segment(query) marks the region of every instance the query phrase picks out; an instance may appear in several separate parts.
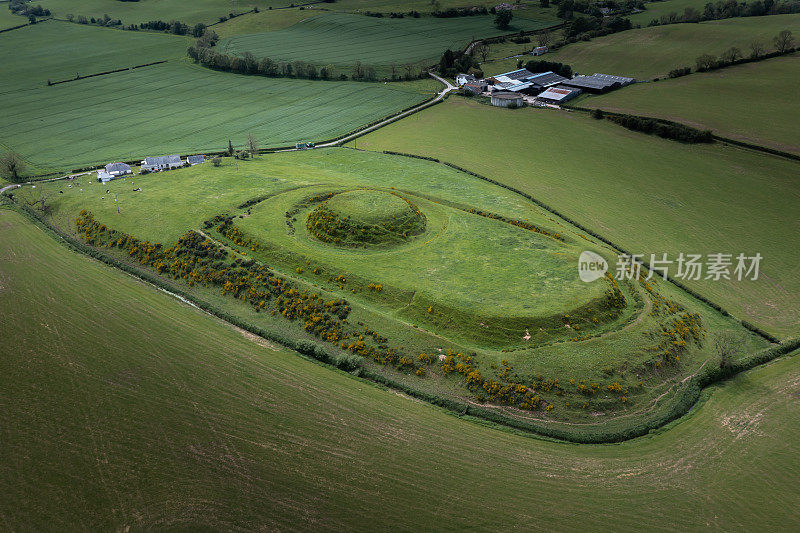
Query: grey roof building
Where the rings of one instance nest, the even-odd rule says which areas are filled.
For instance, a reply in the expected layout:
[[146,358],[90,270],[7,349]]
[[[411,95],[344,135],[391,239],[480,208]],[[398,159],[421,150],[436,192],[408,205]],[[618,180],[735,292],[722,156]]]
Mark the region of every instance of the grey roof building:
[[202,155],[189,155],[191,156],[187,156],[186,162],[190,165],[194,165],[204,163],[205,161],[204,156]]
[[150,171],[177,168],[183,166],[183,162],[179,155],[170,155],[168,156],[148,157],[141,163],[141,169]]
[[602,93],[617,89],[635,82],[635,78],[630,78],[596,73],[590,76],[576,76],[570,80],[562,81],[562,85],[578,88],[590,93]]
[[130,166],[124,163],[118,162],[113,162],[115,163],[110,163],[105,166],[105,172],[113,176],[117,176],[121,175],[132,174],[132,171]]

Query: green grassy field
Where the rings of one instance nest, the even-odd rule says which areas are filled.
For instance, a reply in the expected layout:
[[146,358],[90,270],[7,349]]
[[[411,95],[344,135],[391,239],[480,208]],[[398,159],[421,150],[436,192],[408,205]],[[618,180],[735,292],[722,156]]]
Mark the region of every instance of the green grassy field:
[[[388,85],[350,82],[346,83],[241,76],[212,71],[178,58],[188,40],[158,34],[125,32],[52,21],[5,34],[0,42],[0,52],[15,59],[7,64],[2,89],[8,111],[0,120],[0,144],[18,151],[38,169],[67,169],[119,159],[127,160],[175,152],[194,152],[225,149],[228,139],[241,146],[250,132],[260,139],[262,146],[292,145],[299,140],[322,140],[339,135],[419,102],[433,93],[431,81]],[[168,58],[169,63],[47,87],[46,78],[72,77],[79,68],[81,73],[95,72]],[[107,39],[108,47],[97,47],[97,39]]]
[[[786,236],[798,232],[798,200],[797,163],[717,144],[690,146],[634,133],[604,121],[595,121],[582,114],[535,110],[504,111],[457,98],[357,140],[360,148],[397,150],[440,157],[520,189],[545,202],[629,250],[640,253],[668,253],[672,258],[682,253],[762,253],[762,277],[756,282],[691,281],[689,285],[735,314],[781,337],[800,334],[797,264],[799,259],[795,247],[787,246]],[[483,134],[489,126],[494,131],[515,131],[513,136],[494,137]]]
[[[136,2],[121,2],[117,0],[42,0],[41,5],[51,10],[57,18],[64,19],[67,14],[82,15],[88,17],[102,17],[105,13],[115,19],[120,19],[125,25],[136,24],[153,20],[178,20],[187,24],[194,24],[200,22],[207,24],[217,22],[219,17],[226,16],[234,10],[230,1],[224,0],[200,0],[184,1],[164,0],[143,0]],[[239,13],[250,10],[255,6],[261,8],[288,6],[290,2],[279,0],[249,0],[248,2],[235,2],[235,11]]]
[[683,15],[687,7],[692,7],[700,13],[702,13],[706,2],[703,0],[667,0],[659,2],[649,2],[645,4],[646,9],[640,13],[632,14],[628,16],[633,24],[639,24],[643,27],[648,25],[654,19],[660,20],[661,16],[668,16],[675,12],[679,16]]
[[0,7],[0,29],[11,28],[28,22],[26,18],[19,16],[15,15],[8,10],[5,4]]
[[236,35],[275,31],[287,28],[303,20],[319,15],[322,8],[315,6],[309,6],[302,9],[297,8],[291,9],[265,10],[236,17],[225,22],[213,26],[212,30],[222,39]]
[[[800,76],[800,53],[792,55],[734,67],[708,73],[700,73],[672,80],[664,80],[657,83],[641,84],[608,94],[584,99],[580,105],[668,119],[710,130],[719,135],[800,155],[800,119],[794,95],[795,80]],[[755,95],[770,95],[764,98]]]
[[682,529],[797,529],[799,497],[792,488],[800,473],[795,442],[800,438],[800,358],[786,358],[715,387],[708,400],[672,428],[644,438],[614,446],[577,446],[538,441],[474,424],[246,337],[202,313],[105,266],[69,251],[17,214],[0,209],[0,317],[0,392],[4,450],[0,465],[0,515],[8,529],[286,529],[331,528],[363,531],[379,529],[433,530],[446,523],[454,528],[493,529],[499,525],[522,529],[639,529],[643,526]]
[[4,65],[4,75],[0,81],[0,94],[5,94],[45,87],[48,80],[57,81],[74,78],[76,74],[85,75],[165,60],[175,60],[185,56],[190,39],[165,34],[138,32],[127,32],[111,29],[86,26],[57,21],[48,21],[4,34],[0,40],[0,51],[7,59]]
[[[458,377],[449,377],[442,359],[449,350],[470,354],[471,365],[485,375],[506,382],[528,383],[556,379],[565,385],[557,394],[542,385],[547,404],[525,411],[498,406],[494,393],[489,393],[491,411],[537,424],[545,422],[577,438],[626,430],[670,408],[685,395],[685,379],[717,359],[712,342],[701,342],[723,330],[739,331],[746,354],[764,347],[767,343],[668,284],[619,281],[621,304],[615,304],[610,281],[580,282],[576,268],[581,250],[592,250],[608,257],[608,251],[568,224],[510,191],[437,163],[396,156],[333,148],[271,154],[246,162],[225,161],[219,168],[207,164],[184,170],[93,184],[90,177],[26,187],[14,193],[24,202],[49,194],[49,221],[68,233],[76,233],[75,218],[86,209],[104,226],[169,247],[186,231],[198,230],[297,284],[298,290],[322,291],[326,299],[345,299],[351,309],[346,327],[334,339],[308,334],[308,323],[287,320],[273,312],[273,299],[262,313],[220,292],[221,284],[167,282],[253,326],[294,339],[331,339],[338,350],[340,337],[362,339],[363,331],[375,331],[385,338],[380,344],[399,348],[403,357],[435,354],[424,366],[422,378],[357,351],[365,368],[419,391],[461,401],[483,400]],[[426,218],[425,231],[403,243],[372,249],[351,249],[322,241],[306,228],[306,221],[326,193],[361,190],[396,192],[411,201]],[[698,313],[697,337],[665,359],[661,331],[683,326],[689,314]],[[604,391],[590,399],[580,390],[582,382],[595,383]],[[626,390],[624,400],[605,390],[616,381]],[[230,218],[228,230],[209,220],[222,214]],[[533,225],[535,232],[507,222],[511,219]],[[129,254],[111,251],[129,262]]]
[[474,38],[541,28],[555,23],[552,18],[533,19],[515,18],[507,31],[503,32],[494,27],[492,16],[480,16],[443,19],[429,17],[396,19],[368,17],[348,14],[323,14],[302,21],[286,29],[231,37],[220,41],[216,48],[222,53],[239,54],[248,51],[259,57],[268,57],[276,61],[287,61],[301,60],[321,66],[331,64],[341,68],[350,68],[357,60],[366,65],[386,67],[395,62],[399,73],[405,63],[435,63],[446,49],[462,49]]
[[775,15],[775,16],[736,18],[692,24],[677,24],[632,30],[565,46],[544,58],[570,64],[575,71],[582,73],[598,72],[647,79],[665,75],[674,68],[694,65],[697,57],[703,54],[718,56],[727,49],[733,46],[739,47],[745,54],[749,54],[750,43],[757,40],[762,42],[769,51],[774,49],[772,38],[785,28],[796,34],[800,33],[800,15]]

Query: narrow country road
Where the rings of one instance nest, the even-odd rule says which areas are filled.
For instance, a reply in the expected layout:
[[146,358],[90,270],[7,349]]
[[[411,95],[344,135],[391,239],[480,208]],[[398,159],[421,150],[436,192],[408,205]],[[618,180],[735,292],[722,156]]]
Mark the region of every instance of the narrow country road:
[[450,92],[458,88],[445,79],[433,73],[429,73],[429,75],[440,82],[446,87],[432,100],[414,107],[404,112],[397,114],[369,127],[337,140],[317,145],[317,147],[326,147],[339,146],[388,124],[406,117],[441,101]]

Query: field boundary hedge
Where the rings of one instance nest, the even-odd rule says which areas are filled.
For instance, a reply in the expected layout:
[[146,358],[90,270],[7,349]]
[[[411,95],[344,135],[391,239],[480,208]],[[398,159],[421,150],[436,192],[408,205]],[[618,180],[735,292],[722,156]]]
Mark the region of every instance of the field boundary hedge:
[[166,63],[169,60],[160,60],[162,61],[157,61],[125,68],[116,69],[82,76],[78,75],[74,78],[63,80],[54,81],[48,80],[47,85],[51,86],[71,82],[89,78],[127,71],[150,66]]
[[[763,146],[718,135],[712,132],[711,136],[713,140],[760,152],[785,158],[795,161],[800,161],[800,155]],[[609,111],[598,108],[590,108],[568,105],[561,106],[564,108],[581,112],[590,113],[597,110],[601,111],[605,116],[620,117],[628,116],[644,120],[649,120],[662,123],[664,124],[690,128],[684,124],[666,119],[632,114],[621,113]]]
[[[253,325],[189,293],[148,271],[123,262],[80,241],[50,224],[30,207],[21,204],[12,196],[4,195],[4,199],[13,200],[12,208],[26,216],[35,224],[71,249],[127,273],[196,307],[204,312],[252,334],[294,350],[303,356],[388,387],[447,410],[461,417],[473,417],[538,436],[576,443],[596,444],[620,442],[643,436],[662,427],[688,413],[700,398],[702,389],[777,358],[800,348],[800,338],[792,339],[754,353],[726,367],[710,367],[691,376],[688,381],[679,383],[673,401],[664,408],[658,409],[643,420],[620,429],[594,429],[587,431],[577,431],[554,422],[533,421],[512,417],[501,411],[422,391],[366,368],[359,361],[312,340],[291,338]],[[432,158],[386,151],[393,155],[404,155],[418,159],[440,162],[458,170],[462,167]],[[468,174],[479,177],[480,175],[464,170]],[[511,191],[515,189],[497,184]]]

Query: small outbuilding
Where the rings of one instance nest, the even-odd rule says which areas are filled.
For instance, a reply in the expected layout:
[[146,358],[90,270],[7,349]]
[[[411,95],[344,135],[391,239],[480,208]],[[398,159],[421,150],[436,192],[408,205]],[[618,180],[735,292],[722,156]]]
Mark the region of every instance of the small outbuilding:
[[480,94],[488,90],[488,85],[484,82],[477,81],[475,82],[466,83],[461,86],[461,90],[476,95]]
[[105,166],[105,172],[109,174],[114,177],[117,177],[125,175],[129,175],[133,173],[131,167],[125,163],[119,162],[113,162],[115,163],[110,163]]
[[201,164],[205,162],[204,156],[202,155],[189,155],[191,156],[187,156],[186,163],[192,166],[199,164]]
[[509,92],[496,92],[491,95],[491,103],[493,106],[504,107],[521,107],[523,104],[523,95],[519,93]]
[[553,104],[557,105],[566,102],[579,95],[582,91],[579,89],[570,88],[561,86],[549,88],[538,95],[536,99],[539,102],[547,104]]
[[115,177],[111,175],[111,174],[104,170],[98,170],[97,173],[97,180],[100,182],[105,183],[113,180]]
[[182,167],[184,163],[179,155],[168,155],[170,156],[148,157],[141,162],[141,170],[150,172],[162,170],[168,170]]
[[548,47],[546,46],[539,46],[535,48],[531,51],[531,55],[535,56],[539,56],[544,54],[548,52]]

